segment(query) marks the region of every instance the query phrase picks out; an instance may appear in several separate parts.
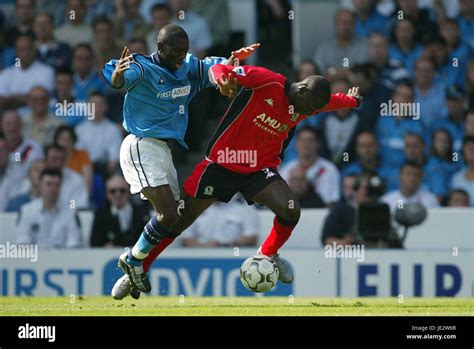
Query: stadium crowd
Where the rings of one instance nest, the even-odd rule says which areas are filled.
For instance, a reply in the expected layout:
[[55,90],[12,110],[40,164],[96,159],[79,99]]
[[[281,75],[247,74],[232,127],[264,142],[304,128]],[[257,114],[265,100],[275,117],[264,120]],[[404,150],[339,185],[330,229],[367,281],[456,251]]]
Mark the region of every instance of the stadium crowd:
[[[130,198],[127,184],[120,173],[119,150],[125,132],[121,124],[124,91],[109,88],[100,73],[103,65],[112,58],[118,58],[125,44],[132,52],[147,55],[156,50],[156,34],[162,26],[172,22],[182,26],[189,35],[191,52],[201,58],[210,55],[226,56],[241,44],[229,27],[229,9],[226,1],[196,0],[11,0],[0,3],[0,211],[19,212],[19,242],[33,241],[35,234],[49,234],[46,245],[75,247],[81,244],[71,209],[90,209],[96,212],[90,242],[92,246],[128,246],[136,240],[150,213],[150,207],[137,198]],[[318,44],[313,57],[302,59],[294,75],[286,74],[290,80],[301,80],[312,74],[325,75],[331,82],[333,93],[346,92],[352,86],[359,86],[364,102],[360,108],[319,114],[300,123],[285,153],[280,170],[304,208],[333,207],[340,201],[354,200],[359,189],[352,184],[358,176],[368,173],[378,175],[384,182],[385,194],[379,199],[394,208],[400,200],[423,203],[427,207],[450,206],[474,206],[474,0],[427,1],[419,0],[342,0],[333,22],[333,39]],[[200,231],[199,220],[184,236],[184,246],[218,246],[255,244],[257,227],[254,207],[248,209],[238,198],[230,204],[232,210],[217,205],[201,219],[214,221],[212,216],[223,217],[216,232]],[[258,0],[259,40],[263,43],[258,65],[278,68],[287,73],[291,70],[291,25],[287,15],[291,0]],[[202,153],[208,133],[205,129],[216,119],[227,101],[215,91],[200,92],[190,106],[190,121],[186,139],[192,152]],[[189,169],[184,151],[175,146],[180,177],[187,176],[179,169]],[[223,228],[236,214],[249,219],[238,227]],[[54,226],[50,231],[41,233],[41,226]],[[272,47],[283,48],[274,54],[269,53]],[[218,230],[228,235],[216,237]]]

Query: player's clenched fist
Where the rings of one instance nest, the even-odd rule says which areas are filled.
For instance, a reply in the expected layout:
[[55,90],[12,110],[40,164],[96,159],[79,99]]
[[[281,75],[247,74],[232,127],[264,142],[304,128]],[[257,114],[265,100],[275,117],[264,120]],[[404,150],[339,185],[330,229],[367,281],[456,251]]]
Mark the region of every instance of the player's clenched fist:
[[112,75],[112,85],[115,87],[122,87],[124,84],[124,79],[123,75],[126,70],[130,68],[130,64],[132,59],[132,56],[129,49],[125,46],[122,52],[121,56],[119,60],[116,64],[115,69]]

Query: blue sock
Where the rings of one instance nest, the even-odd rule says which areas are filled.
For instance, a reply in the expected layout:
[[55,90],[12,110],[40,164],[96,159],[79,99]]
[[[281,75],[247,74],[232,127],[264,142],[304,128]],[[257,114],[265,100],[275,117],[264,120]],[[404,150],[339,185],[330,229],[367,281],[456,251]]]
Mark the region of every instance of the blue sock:
[[139,239],[132,249],[133,250],[129,250],[127,261],[132,265],[136,266],[140,265],[143,260],[154,247],[164,238],[168,236],[169,232],[167,228],[161,225],[158,221],[156,215],[150,219],[150,220],[145,226],[143,231]]

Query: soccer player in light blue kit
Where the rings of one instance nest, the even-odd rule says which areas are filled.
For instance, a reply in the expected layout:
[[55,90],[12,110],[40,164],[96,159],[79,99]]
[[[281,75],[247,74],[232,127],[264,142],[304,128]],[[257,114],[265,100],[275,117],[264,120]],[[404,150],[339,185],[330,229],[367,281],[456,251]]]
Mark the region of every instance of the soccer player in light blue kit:
[[[157,213],[145,226],[143,232],[134,247],[120,256],[119,265],[126,274],[117,281],[112,292],[114,298],[121,299],[135,288],[143,292],[148,292],[152,289],[141,263],[151,249],[161,241],[173,237],[170,230],[179,218],[178,208],[179,190],[176,171],[167,141],[174,140],[187,149],[184,138],[188,120],[188,106],[193,96],[202,89],[213,86],[208,77],[208,69],[215,64],[222,63],[233,65],[240,54],[245,52],[246,56],[260,45],[256,44],[233,52],[229,59],[213,57],[200,60],[188,52],[189,42],[186,32],[178,25],[166,25],[159,32],[157,38],[157,51],[150,56],[131,54],[126,46],[119,60],[113,59],[104,66],[102,73],[109,84],[115,88],[126,88],[126,93],[123,110],[125,130],[130,133],[123,141],[120,152],[120,163],[125,179],[130,185],[132,194],[139,194],[150,201]],[[132,292],[132,296],[139,297],[139,292]],[[232,96],[236,92],[231,90],[228,96]]]

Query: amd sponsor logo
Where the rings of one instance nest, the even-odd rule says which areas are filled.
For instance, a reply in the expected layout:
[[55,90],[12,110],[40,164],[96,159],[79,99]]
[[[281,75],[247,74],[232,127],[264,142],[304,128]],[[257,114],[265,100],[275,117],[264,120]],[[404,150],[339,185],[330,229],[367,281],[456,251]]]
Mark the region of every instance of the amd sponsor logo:
[[169,91],[158,93],[157,94],[157,98],[170,98],[177,99],[175,98],[186,96],[190,94],[191,90],[191,87],[192,86],[188,85],[183,87],[177,88],[175,88]]
[[267,115],[266,113],[262,113],[254,118],[253,122],[260,128],[267,132],[271,133],[273,135],[287,131],[288,127],[288,125],[282,123],[275,118],[272,117]]
[[27,323],[23,326],[18,326],[18,339],[46,339],[50,342],[55,342],[55,326],[41,326],[31,325]]

